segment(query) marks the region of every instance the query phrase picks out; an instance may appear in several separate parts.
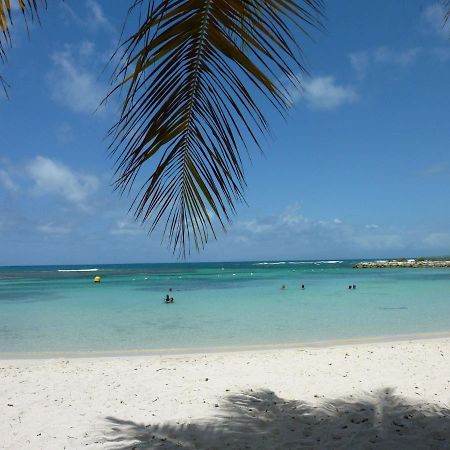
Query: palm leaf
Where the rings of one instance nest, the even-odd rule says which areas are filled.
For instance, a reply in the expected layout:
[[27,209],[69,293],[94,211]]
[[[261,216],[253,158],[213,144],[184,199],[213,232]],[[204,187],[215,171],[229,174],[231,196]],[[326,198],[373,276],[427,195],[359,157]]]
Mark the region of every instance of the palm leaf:
[[[15,4],[21,12],[28,29],[28,20],[32,20],[36,19],[39,20],[40,7],[46,8],[47,0],[0,0],[0,62],[6,62],[6,47],[11,46],[11,37],[10,30],[13,25],[13,19],[12,12],[14,9]],[[0,84],[7,95],[7,89],[6,91],[7,84],[3,77],[0,74]]]
[[[173,250],[183,256],[189,253],[192,241],[199,251],[211,236],[215,237],[215,220],[222,229],[230,222],[237,202],[243,201],[245,182],[240,152],[249,139],[257,144],[260,138],[269,128],[264,111],[267,102],[283,114],[289,105],[289,96],[281,81],[298,82],[298,74],[305,72],[298,34],[308,35],[307,28],[318,27],[322,16],[322,0],[161,0],[148,3],[138,30],[122,43],[123,56],[114,75],[115,86],[110,95],[118,90],[126,93],[119,120],[110,130],[112,140],[111,149],[117,158],[115,187],[122,191],[130,190],[144,166],[148,174],[133,203],[136,218],[149,225],[152,232],[161,221],[165,223],[164,234]],[[143,6],[142,0],[135,0],[133,6]]]

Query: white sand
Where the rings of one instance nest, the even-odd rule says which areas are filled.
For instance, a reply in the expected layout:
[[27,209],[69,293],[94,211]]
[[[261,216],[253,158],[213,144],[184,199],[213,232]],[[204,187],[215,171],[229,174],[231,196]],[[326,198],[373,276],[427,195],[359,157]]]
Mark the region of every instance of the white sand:
[[450,449],[450,338],[315,348],[268,350],[170,356],[143,356],[96,358],[0,360],[0,448],[5,449],[133,449],[295,449],[300,448],[341,449]]

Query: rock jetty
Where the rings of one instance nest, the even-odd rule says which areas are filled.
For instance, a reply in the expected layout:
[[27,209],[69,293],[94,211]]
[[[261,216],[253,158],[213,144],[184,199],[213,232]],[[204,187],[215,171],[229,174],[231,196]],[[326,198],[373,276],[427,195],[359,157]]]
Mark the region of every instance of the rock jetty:
[[450,260],[427,260],[425,259],[421,260],[409,259],[407,260],[390,260],[368,261],[360,262],[354,265],[353,268],[361,269],[372,268],[439,268],[446,267],[450,268]]

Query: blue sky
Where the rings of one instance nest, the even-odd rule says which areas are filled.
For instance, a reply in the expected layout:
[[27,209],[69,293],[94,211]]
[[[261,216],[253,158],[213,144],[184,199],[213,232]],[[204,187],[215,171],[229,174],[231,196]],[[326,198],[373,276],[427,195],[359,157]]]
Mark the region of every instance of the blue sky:
[[[240,206],[231,228],[199,254],[192,252],[190,260],[324,259],[432,255],[450,254],[450,126],[450,23],[443,29],[441,2],[420,0],[405,1],[328,1],[326,31],[313,33],[314,41],[303,43],[311,77],[304,80],[304,95],[294,93],[295,104],[286,121],[270,112],[272,135],[264,146],[264,157],[252,148],[252,162],[247,161],[247,206]],[[0,69],[10,85],[10,100],[0,96],[1,131],[0,156],[0,265],[144,262],[175,261],[157,233],[150,236],[127,215],[131,198],[122,198],[112,190],[113,161],[108,158],[106,133],[116,117],[117,99],[93,113],[108,88],[108,72],[103,71],[117,41],[128,3],[105,0],[52,1],[42,19],[42,26],[30,26],[31,40],[18,20],[7,65]]]

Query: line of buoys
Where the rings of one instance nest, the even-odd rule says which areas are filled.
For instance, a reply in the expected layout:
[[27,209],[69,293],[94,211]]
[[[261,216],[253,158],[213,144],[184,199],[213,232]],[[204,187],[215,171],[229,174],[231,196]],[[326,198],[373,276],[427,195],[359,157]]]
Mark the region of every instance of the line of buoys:
[[[353,290],[357,288],[357,287],[354,283],[353,285],[349,285],[348,288],[348,289]],[[287,285],[283,284],[280,289],[282,290],[286,290],[287,289]],[[300,287],[303,291],[305,289],[305,285],[303,284],[302,283]]]

